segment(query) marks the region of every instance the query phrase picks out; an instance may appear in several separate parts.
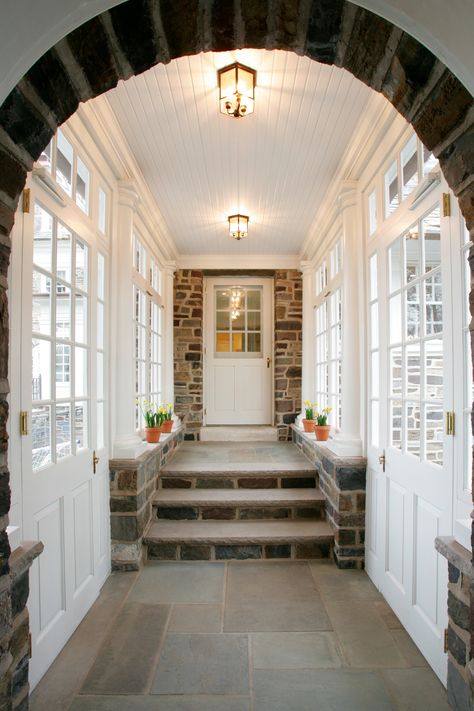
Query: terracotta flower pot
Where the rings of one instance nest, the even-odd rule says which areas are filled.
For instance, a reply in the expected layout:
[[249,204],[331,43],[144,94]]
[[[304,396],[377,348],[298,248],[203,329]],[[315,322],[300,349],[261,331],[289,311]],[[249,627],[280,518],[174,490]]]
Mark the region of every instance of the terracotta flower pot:
[[172,430],[173,423],[173,419],[168,419],[170,420],[164,420],[161,428],[163,433],[170,433]]
[[329,437],[331,426],[329,425],[315,425],[314,430],[316,439],[319,441],[327,441]]
[[314,426],[315,424],[313,419],[302,419],[304,430],[306,432],[313,432],[314,430]]
[[145,427],[146,442],[151,443],[158,443],[160,439],[161,433],[161,427]]

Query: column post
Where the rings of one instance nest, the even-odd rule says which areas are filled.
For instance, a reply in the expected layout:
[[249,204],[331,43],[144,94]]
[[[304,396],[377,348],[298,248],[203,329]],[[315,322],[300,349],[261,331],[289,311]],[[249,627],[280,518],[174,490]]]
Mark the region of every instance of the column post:
[[162,340],[164,345],[163,360],[163,396],[164,402],[174,404],[174,275],[177,267],[175,262],[169,262],[163,265],[163,288],[164,318]]
[[117,255],[115,277],[116,349],[114,356],[116,379],[115,435],[113,451],[113,458],[134,459],[147,448],[135,431],[134,412],[135,390],[135,377],[133,365],[133,348],[134,344],[133,323],[133,292],[132,287],[134,216],[139,200],[134,184],[129,181],[119,182],[118,198],[117,243]]
[[362,455],[361,420],[361,397],[363,393],[361,386],[361,356],[364,343],[364,320],[361,316],[360,309],[362,305],[361,288],[363,281],[363,253],[361,237],[361,223],[358,199],[357,182],[348,180],[343,186],[339,196],[339,204],[342,221],[343,261],[342,333],[341,412],[341,430],[328,444],[329,448],[340,456],[358,456]]
[[314,269],[312,263],[308,261],[302,261],[300,267],[302,273],[303,281],[302,336],[302,391],[301,412],[304,412],[303,403],[304,399],[314,400],[315,383],[314,378],[314,311],[313,307],[314,295]]

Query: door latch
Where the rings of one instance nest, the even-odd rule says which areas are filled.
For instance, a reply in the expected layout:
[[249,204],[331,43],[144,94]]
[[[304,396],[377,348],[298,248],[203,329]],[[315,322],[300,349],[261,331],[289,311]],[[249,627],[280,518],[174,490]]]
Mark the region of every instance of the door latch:
[[382,465],[383,471],[384,473],[385,471],[386,461],[385,450],[382,452],[384,453],[379,456],[379,464]]
[[92,462],[93,464],[93,474],[96,474],[96,467],[100,460],[98,456],[97,457],[96,452],[94,449],[93,454]]
[[267,357],[266,361],[267,369],[270,368],[271,362],[271,358],[269,357]]

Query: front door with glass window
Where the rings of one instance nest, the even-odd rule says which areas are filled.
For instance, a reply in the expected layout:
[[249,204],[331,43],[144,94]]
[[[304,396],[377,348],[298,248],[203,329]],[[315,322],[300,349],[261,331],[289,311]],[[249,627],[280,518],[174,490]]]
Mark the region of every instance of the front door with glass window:
[[435,537],[452,534],[453,470],[453,437],[445,433],[445,413],[453,408],[453,381],[450,244],[450,219],[441,216],[439,192],[426,199],[409,228],[401,224],[378,234],[369,254],[369,398],[367,570],[441,680],[446,681],[446,656],[443,649],[444,630],[447,624],[446,561],[434,550]]
[[273,337],[272,308],[272,279],[260,279],[208,278],[205,287],[205,424],[210,425],[270,425],[272,418],[272,341]]
[[[21,489],[22,539],[42,541],[45,549],[32,568],[29,604],[32,634],[32,658],[30,666],[30,682],[33,687],[44,673],[96,598],[109,570],[108,477],[106,441],[105,330],[107,254],[99,250],[93,231],[76,230],[75,207],[62,206],[31,179],[31,212],[18,215],[15,229],[14,270],[22,279],[22,290],[14,290],[15,312],[21,315],[21,322],[12,323],[12,331],[21,331],[21,347],[11,357],[19,360],[21,376],[16,397],[22,410],[28,412],[29,430],[20,440],[15,432],[12,443],[16,467],[21,462]],[[94,466],[93,451],[98,458]]]

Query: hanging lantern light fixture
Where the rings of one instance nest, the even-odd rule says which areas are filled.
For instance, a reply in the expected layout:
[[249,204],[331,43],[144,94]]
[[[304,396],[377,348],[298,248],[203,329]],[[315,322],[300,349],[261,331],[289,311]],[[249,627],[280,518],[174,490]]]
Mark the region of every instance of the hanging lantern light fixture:
[[239,241],[248,235],[248,229],[249,217],[244,215],[236,214],[228,217],[229,229],[229,233],[231,237]]
[[239,63],[238,62],[218,70],[218,78],[220,109],[221,113],[238,118],[253,113],[254,109],[256,77],[256,71]]

